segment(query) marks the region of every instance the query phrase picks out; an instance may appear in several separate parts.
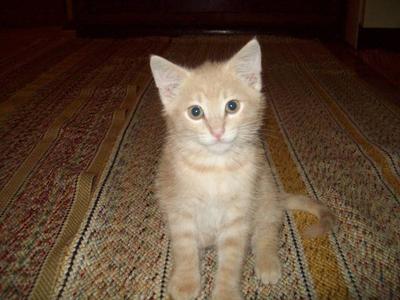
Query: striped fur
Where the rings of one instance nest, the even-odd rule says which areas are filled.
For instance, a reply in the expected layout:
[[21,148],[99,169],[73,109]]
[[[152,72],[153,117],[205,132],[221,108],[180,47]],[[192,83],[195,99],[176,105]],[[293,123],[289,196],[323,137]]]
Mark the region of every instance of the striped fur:
[[[326,208],[308,198],[285,194],[278,194],[263,156],[263,149],[258,137],[258,132],[262,123],[265,102],[261,92],[261,54],[258,42],[254,38],[227,62],[219,63],[208,62],[193,70],[180,67],[159,57],[151,57],[151,67],[164,109],[168,132],[157,178],[157,196],[167,222],[172,243],[173,270],[168,293],[175,299],[194,299],[200,291],[200,280],[199,269],[200,249],[215,245],[218,253],[218,263],[213,299],[241,299],[240,289],[241,269],[247,246],[251,244],[255,259],[255,273],[264,284],[274,284],[280,279],[281,269],[278,254],[278,235],[285,208],[307,210],[321,219],[321,223],[310,230],[309,235],[321,234],[329,230],[333,223],[333,218]],[[201,119],[191,119],[190,108],[194,105],[200,106],[205,114]],[[234,114],[226,111],[227,102],[233,99],[238,101],[239,108]],[[223,131],[222,137],[214,135],[215,131]]]

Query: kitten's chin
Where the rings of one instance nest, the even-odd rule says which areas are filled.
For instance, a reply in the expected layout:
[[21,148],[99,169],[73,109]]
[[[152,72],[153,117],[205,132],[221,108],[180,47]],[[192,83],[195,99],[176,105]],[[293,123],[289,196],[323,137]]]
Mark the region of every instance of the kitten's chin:
[[232,144],[230,143],[216,143],[214,144],[208,145],[206,146],[209,151],[216,154],[221,154],[225,153],[231,149],[232,148]]

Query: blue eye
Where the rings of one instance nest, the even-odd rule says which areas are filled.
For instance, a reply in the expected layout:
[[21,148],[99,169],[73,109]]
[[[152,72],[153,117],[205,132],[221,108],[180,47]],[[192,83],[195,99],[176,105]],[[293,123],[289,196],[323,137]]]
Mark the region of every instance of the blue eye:
[[231,100],[227,102],[225,109],[227,113],[233,113],[237,112],[240,106],[239,101],[235,100]]
[[201,107],[197,105],[196,105],[189,107],[188,112],[190,117],[193,119],[197,120],[203,117],[203,111]]

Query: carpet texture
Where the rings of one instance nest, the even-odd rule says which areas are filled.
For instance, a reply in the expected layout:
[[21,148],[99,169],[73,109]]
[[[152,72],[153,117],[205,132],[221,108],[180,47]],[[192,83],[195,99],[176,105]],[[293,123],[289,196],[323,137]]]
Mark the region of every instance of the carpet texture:
[[[10,299],[28,298],[92,299],[164,299],[171,268],[170,242],[153,193],[153,183],[162,146],[165,129],[156,88],[151,80],[147,54],[155,52],[183,65],[194,66],[207,59],[227,58],[250,38],[238,37],[187,37],[168,39],[103,40],[67,41],[77,48],[56,64],[66,64],[65,70],[47,68],[51,75],[27,92],[37,97],[17,101],[18,105],[2,105],[1,130],[10,136],[1,147],[1,193],[10,199],[5,203],[2,198],[0,265],[0,297]],[[290,299],[317,298],[350,299],[371,298],[394,299],[400,298],[400,136],[400,108],[364,82],[339,62],[317,41],[260,36],[263,53],[263,77],[267,101],[266,124],[261,133],[265,147],[265,159],[272,169],[277,187],[288,192],[305,194],[327,205],[338,218],[338,227],[327,236],[311,239],[302,238],[302,230],[317,219],[303,212],[286,212],[281,235],[280,257],[283,265],[283,276],[275,286],[265,286],[255,279],[253,254],[248,253],[243,271],[242,290],[246,299],[286,298]],[[204,255],[201,267],[203,286],[199,300],[208,298],[213,285],[213,273],[216,267],[215,251],[209,250]],[[35,152],[40,154],[16,182],[10,190],[10,182]],[[11,83],[5,94],[16,90]],[[45,133],[56,127],[56,134]],[[41,113],[34,110],[41,104]]]
[[[43,46],[34,48],[29,58],[21,59],[26,56],[25,50],[4,57],[4,64],[9,59],[15,59],[19,64],[10,65],[10,70],[0,75],[2,95],[0,106],[0,258],[0,299],[43,298],[54,285],[60,259],[64,254],[64,248],[70,243],[86,211],[92,190],[101,174],[116,138],[123,127],[125,120],[136,107],[138,97],[151,79],[147,66],[148,55],[153,52],[160,53],[167,44],[169,39],[87,40],[68,36],[55,43],[39,37],[37,43]],[[35,78],[27,84],[26,72]],[[15,73],[15,80],[9,75]],[[12,93],[17,86],[17,91]]]
[[[276,286],[264,286],[254,278],[252,254],[248,255],[243,273],[242,290],[247,299],[280,298],[338,298],[397,297],[399,292],[399,218],[393,217],[393,212],[399,212],[399,178],[397,173],[400,141],[400,121],[392,103],[387,103],[371,92],[349,71],[343,68],[318,42],[261,37],[264,58],[264,84],[269,106],[266,112],[267,125],[265,131],[266,159],[275,172],[277,186],[287,191],[305,194],[327,204],[338,217],[339,226],[331,235],[307,241],[301,237],[301,230],[315,220],[311,215],[295,212],[287,212],[281,238],[281,255],[284,275]],[[57,292],[58,297],[65,299],[91,296],[95,298],[132,298],[138,295],[144,299],[165,298],[165,290],[171,268],[169,241],[152,190],[152,186],[164,134],[164,126],[160,113],[161,109],[155,86],[151,84],[141,100],[141,106],[125,131],[115,151],[88,215],[65,261]],[[226,57],[244,41],[239,39],[194,38],[174,41],[164,55],[171,59],[186,64],[194,64],[210,57]],[[207,298],[212,288],[215,265],[215,252],[208,251],[201,267],[204,280],[201,299]]]

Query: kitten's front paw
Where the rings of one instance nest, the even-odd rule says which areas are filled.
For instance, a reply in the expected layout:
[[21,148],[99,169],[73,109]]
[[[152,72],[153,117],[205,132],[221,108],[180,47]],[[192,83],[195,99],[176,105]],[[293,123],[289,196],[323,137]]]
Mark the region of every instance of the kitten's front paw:
[[242,300],[243,298],[239,290],[237,289],[223,288],[219,288],[217,286],[212,295],[212,300]]
[[175,300],[185,300],[194,299],[198,294],[200,290],[200,276],[183,274],[177,274],[172,276],[169,283],[168,288],[168,294]]
[[270,256],[269,258],[265,257],[261,258],[256,261],[255,272],[257,277],[265,284],[276,284],[280,278],[281,276],[281,267],[279,259],[277,256]]

